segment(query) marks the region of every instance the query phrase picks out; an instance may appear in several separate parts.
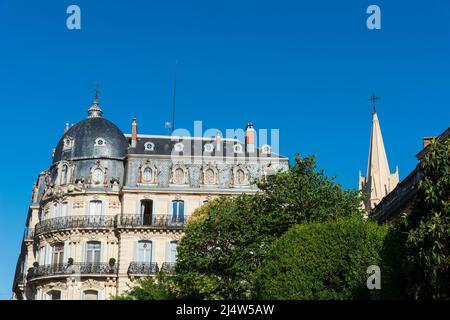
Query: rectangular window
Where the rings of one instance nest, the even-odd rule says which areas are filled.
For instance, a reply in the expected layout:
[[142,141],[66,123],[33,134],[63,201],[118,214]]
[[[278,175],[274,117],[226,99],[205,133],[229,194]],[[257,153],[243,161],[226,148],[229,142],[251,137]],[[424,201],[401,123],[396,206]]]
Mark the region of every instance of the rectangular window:
[[100,263],[101,251],[101,243],[97,241],[91,241],[87,243],[87,247],[86,254],[87,252],[86,261],[87,263],[91,263],[95,264]]
[[53,251],[52,260],[52,264],[55,265],[61,265],[65,262],[63,261],[64,257],[64,243],[58,243],[54,245],[53,248],[52,253]]
[[178,241],[172,241],[170,242],[169,255],[169,261],[167,262],[174,263],[176,262],[177,250],[178,245]]
[[90,216],[94,216],[101,215],[102,213],[102,201],[97,201],[98,200],[94,201],[90,201],[89,204],[89,214]]

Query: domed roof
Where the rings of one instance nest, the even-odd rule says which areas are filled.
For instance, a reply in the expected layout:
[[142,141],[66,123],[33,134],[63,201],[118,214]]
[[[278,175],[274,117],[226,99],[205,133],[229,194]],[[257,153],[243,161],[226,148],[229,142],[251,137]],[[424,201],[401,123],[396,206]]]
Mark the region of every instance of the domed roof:
[[102,112],[98,104],[98,99],[96,95],[93,105],[88,111],[89,117],[69,129],[60,140],[55,150],[53,161],[54,163],[65,159],[76,159],[80,158],[84,159],[107,158],[111,158],[116,159],[125,157],[127,153],[128,143],[122,131],[115,125],[106,119],[102,118]]

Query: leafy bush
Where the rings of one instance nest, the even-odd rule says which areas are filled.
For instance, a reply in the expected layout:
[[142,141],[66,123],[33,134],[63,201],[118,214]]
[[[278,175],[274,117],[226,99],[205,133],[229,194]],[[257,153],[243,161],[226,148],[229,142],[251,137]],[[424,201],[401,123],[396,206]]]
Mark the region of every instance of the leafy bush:
[[[365,272],[370,265],[381,265],[383,242],[389,228],[388,226],[380,226],[373,222],[364,220],[360,218],[348,218],[335,221],[315,223],[306,223],[293,227],[275,242],[267,258],[257,272],[255,284],[255,298],[265,299],[368,299],[373,297],[375,292],[367,289],[366,281],[369,275]],[[381,286],[383,290],[383,271],[382,269]]]

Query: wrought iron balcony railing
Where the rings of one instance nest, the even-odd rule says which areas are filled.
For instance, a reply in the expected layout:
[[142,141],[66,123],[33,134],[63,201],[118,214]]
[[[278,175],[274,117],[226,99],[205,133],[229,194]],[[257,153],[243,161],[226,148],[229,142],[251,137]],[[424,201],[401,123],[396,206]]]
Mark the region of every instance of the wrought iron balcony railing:
[[130,263],[128,270],[128,274],[131,275],[150,275],[155,274],[159,272],[159,268],[157,263],[153,262],[138,262],[134,261]]
[[81,216],[74,216],[60,217],[49,219],[43,220],[38,223],[35,228],[35,233],[36,235],[48,232],[65,229],[78,228],[109,228],[114,227],[115,223],[115,216],[91,215],[93,216],[86,215]]
[[166,273],[172,273],[174,272],[174,268],[175,264],[174,262],[164,262],[161,267],[161,270],[165,272]]
[[123,214],[118,216],[117,223],[117,227],[140,227],[157,228],[161,228],[182,229],[188,217],[182,216],[176,216],[160,214],[145,215],[127,214]]
[[44,265],[36,267],[33,267],[28,270],[27,277],[28,280],[40,277],[53,276],[61,275],[62,276],[68,276],[72,274],[77,274],[81,275],[88,274],[106,275],[111,274],[117,274],[117,266],[115,265],[112,266],[108,263],[91,263],[85,262],[83,263],[79,263],[67,264],[69,263]]

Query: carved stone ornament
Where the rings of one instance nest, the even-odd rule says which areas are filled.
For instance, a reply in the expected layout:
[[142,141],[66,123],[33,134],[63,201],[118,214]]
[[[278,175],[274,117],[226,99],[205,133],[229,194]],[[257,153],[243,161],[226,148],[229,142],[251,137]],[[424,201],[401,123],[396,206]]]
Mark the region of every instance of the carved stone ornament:
[[179,162],[174,165],[173,164],[171,175],[170,183],[179,185],[188,184],[189,181],[188,176],[188,170],[185,164],[181,162]]

